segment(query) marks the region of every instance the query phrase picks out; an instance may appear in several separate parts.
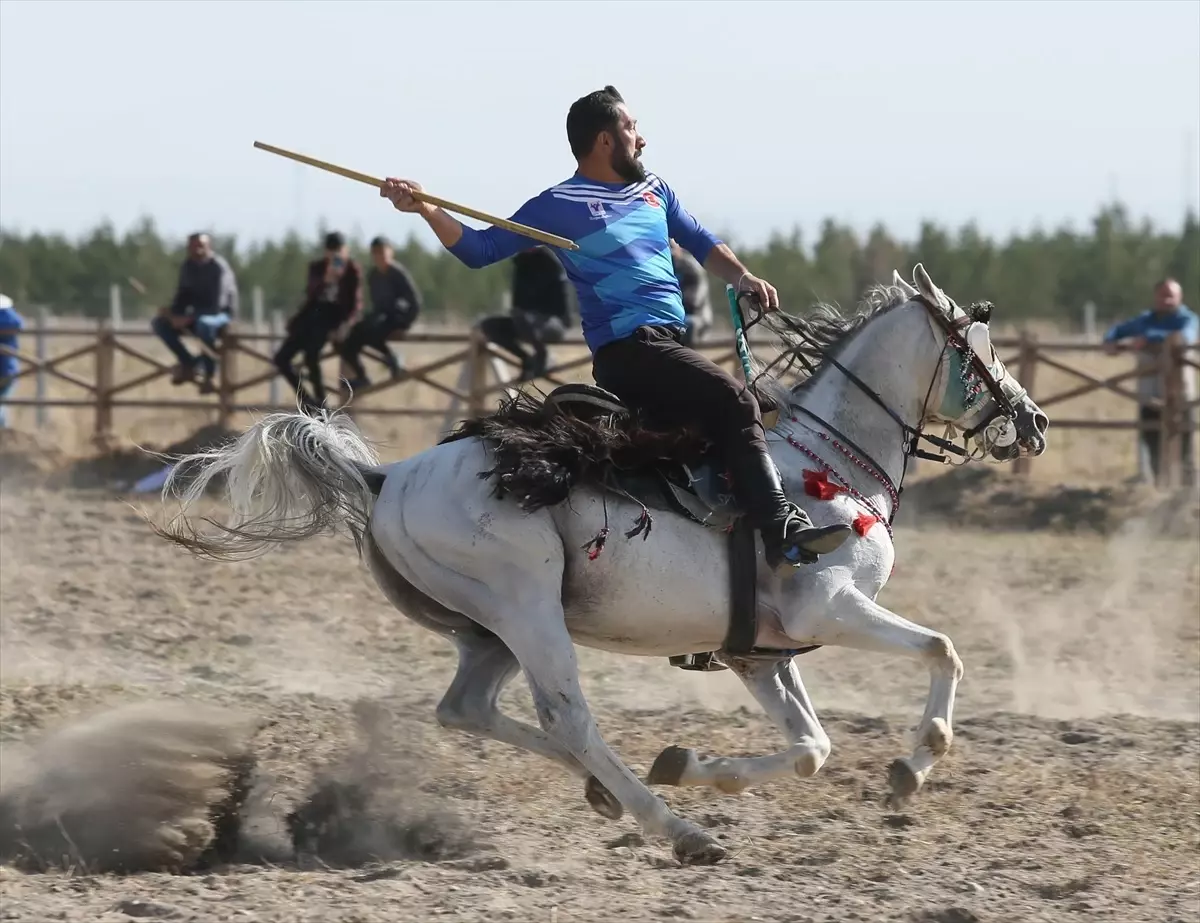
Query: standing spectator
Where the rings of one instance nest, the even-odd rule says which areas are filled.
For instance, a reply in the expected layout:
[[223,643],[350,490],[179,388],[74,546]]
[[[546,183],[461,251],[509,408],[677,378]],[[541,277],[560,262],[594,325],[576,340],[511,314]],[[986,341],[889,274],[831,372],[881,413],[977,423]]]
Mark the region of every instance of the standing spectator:
[[696,259],[679,245],[677,241],[670,239],[670,246],[674,270],[680,285],[686,319],[682,342],[688,346],[692,346],[697,338],[707,332],[713,325],[713,313],[708,276],[705,270]]
[[[559,260],[547,246],[538,245],[514,255],[511,294],[512,303],[510,316],[486,317],[480,324],[480,329],[488,340],[516,356],[521,363],[520,382],[530,381],[545,374],[547,367],[547,343],[561,342],[571,321],[569,280]],[[526,343],[530,349],[521,348]]]
[[210,235],[201,232],[191,234],[187,240],[188,257],[181,266],[175,295],[171,303],[152,320],[152,329],[180,361],[172,377],[173,384],[179,385],[194,379],[197,367],[201,370],[200,393],[214,392],[215,359],[206,351],[198,357],[193,356],[181,342],[181,333],[188,332],[198,339],[210,350],[216,351],[219,336],[238,311],[238,292],[236,278],[228,262],[213,250]]
[[379,353],[394,380],[400,376],[402,365],[387,343],[390,336],[406,334],[419,315],[422,307],[420,297],[409,271],[394,259],[394,251],[389,241],[380,235],[371,242],[370,252],[373,265],[367,275],[367,287],[370,295],[371,309],[348,333],[341,350],[341,357],[354,377],[348,382],[350,389],[366,388],[370,383],[362,364],[360,353],[364,347],[369,346]]
[[[340,342],[361,313],[363,275],[359,266],[350,256],[344,236],[338,232],[329,232],[324,241],[324,255],[308,264],[305,301],[288,322],[287,335],[274,357],[275,366],[299,396],[305,411],[324,407],[326,396],[320,362],[322,350],[328,341]],[[295,357],[299,352],[303,352],[313,394],[305,394],[301,381],[292,364]]]
[[[24,327],[24,319],[13,307],[12,299],[0,293],[0,345],[16,351],[18,347],[18,334]],[[8,429],[7,400],[15,384],[15,377],[21,366],[16,356],[0,350],[0,429]]]
[[[1139,433],[1140,469],[1158,479],[1160,471],[1160,436],[1156,426],[1161,422],[1162,410],[1152,403],[1163,400],[1162,376],[1153,368],[1159,360],[1164,343],[1175,333],[1180,344],[1196,344],[1200,338],[1200,318],[1183,303],[1181,286],[1174,278],[1166,278],[1155,286],[1155,306],[1144,312],[1109,329],[1104,338],[1108,353],[1113,354],[1123,348],[1136,351],[1137,367],[1144,372],[1138,377],[1139,417],[1142,427]],[[1195,476],[1194,445],[1196,419],[1194,409],[1186,412],[1184,417],[1185,435],[1180,441],[1185,483],[1192,483]],[[1195,399],[1195,375],[1186,367],[1183,371],[1184,380],[1183,401]]]

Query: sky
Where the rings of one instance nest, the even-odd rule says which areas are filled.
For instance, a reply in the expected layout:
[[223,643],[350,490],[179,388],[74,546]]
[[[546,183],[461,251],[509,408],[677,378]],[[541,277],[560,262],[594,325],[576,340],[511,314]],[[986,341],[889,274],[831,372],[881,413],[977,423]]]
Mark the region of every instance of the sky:
[[1084,228],[1102,205],[1119,198],[1138,219],[1177,229],[1187,207],[1200,204],[1200,0],[835,2],[544,0],[540,2],[441,0],[435,3],[214,0],[199,2],[0,0],[0,227],[81,235],[107,219],[121,232],[147,214],[172,237],[200,227],[259,241],[295,229],[315,240],[321,223],[352,234],[435,241],[418,217],[397,213],[369,187],[252,148],[256,139],[371,174],[413,178],[434,194],[504,217],[575,169],[565,137],[565,114],[573,99],[611,82],[624,94],[648,143],[643,162],[672,185],[684,206],[715,231],[750,246],[797,227],[810,240],[827,217],[864,231],[877,221],[906,240],[928,219],[955,229],[970,221],[995,238],[1039,226]]

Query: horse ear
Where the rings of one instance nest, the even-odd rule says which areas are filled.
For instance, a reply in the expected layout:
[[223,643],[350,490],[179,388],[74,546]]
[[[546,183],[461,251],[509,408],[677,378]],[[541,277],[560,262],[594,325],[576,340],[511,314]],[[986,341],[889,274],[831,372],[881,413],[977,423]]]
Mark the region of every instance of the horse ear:
[[932,281],[922,264],[918,263],[914,269],[914,281],[921,294],[934,304],[939,306],[949,314],[952,310],[945,295],[941,291]]
[[893,270],[892,284],[903,291],[907,297],[912,298],[919,294],[918,290],[903,279],[896,270]]

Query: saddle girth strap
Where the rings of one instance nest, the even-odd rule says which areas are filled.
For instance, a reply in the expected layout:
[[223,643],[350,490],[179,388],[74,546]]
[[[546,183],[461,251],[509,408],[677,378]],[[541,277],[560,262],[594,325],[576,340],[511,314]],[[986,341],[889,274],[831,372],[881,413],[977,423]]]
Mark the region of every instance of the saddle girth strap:
[[730,598],[730,614],[728,630],[722,649],[732,655],[747,654],[753,651],[758,632],[756,532],[748,517],[741,516],[728,533]]

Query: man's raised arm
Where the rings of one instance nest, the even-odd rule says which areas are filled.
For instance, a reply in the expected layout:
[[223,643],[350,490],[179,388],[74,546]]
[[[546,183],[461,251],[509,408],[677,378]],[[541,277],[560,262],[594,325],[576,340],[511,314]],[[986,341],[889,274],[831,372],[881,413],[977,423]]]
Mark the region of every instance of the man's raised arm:
[[[532,241],[523,235],[494,226],[481,231],[467,227],[442,209],[416,199],[413,194],[422,191],[420,185],[414,182],[389,178],[381,188],[381,197],[388,198],[398,210],[420,215],[432,229],[440,242],[449,252],[470,268],[482,268],[509,258],[532,245]],[[553,233],[553,215],[547,207],[548,201],[545,196],[540,196],[526,202],[509,220]]]

